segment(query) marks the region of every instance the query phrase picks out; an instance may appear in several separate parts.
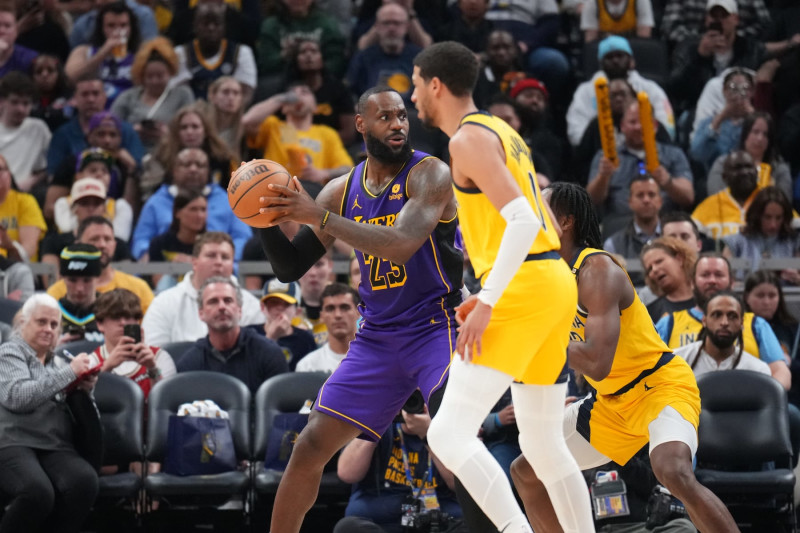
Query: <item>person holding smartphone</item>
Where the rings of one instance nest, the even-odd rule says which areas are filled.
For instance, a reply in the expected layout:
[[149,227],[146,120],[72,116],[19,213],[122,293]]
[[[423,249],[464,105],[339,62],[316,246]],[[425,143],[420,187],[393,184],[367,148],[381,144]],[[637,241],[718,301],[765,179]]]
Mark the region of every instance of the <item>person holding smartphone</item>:
[[146,397],[156,382],[174,375],[176,371],[174,362],[169,353],[160,348],[147,345],[143,340],[140,323],[143,315],[139,298],[133,293],[125,289],[114,289],[99,296],[95,303],[95,315],[98,329],[103,333],[106,342],[94,351],[102,363],[102,371],[109,372],[134,380],[142,389]]

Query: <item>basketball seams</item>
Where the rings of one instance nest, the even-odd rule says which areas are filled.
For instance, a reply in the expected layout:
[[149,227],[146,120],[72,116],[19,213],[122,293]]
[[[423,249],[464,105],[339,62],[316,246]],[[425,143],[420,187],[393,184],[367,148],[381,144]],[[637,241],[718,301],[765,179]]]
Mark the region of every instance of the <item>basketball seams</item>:
[[286,171],[282,170],[276,170],[271,173],[261,177],[259,180],[251,184],[240,194],[232,208],[235,211],[239,203],[242,199],[246,197],[251,190],[259,185],[265,180],[267,180],[274,176],[278,174],[284,174],[288,177],[285,185],[287,188],[291,180],[291,176]]

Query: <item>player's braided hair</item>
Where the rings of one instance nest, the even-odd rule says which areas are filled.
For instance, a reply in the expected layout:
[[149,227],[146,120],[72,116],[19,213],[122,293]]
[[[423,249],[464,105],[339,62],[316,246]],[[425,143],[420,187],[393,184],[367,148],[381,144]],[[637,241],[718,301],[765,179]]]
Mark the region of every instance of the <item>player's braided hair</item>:
[[573,216],[575,229],[574,240],[574,245],[596,248],[602,248],[602,240],[599,221],[590,197],[584,188],[574,183],[556,182],[547,188],[551,191],[549,201],[551,208],[556,216]]

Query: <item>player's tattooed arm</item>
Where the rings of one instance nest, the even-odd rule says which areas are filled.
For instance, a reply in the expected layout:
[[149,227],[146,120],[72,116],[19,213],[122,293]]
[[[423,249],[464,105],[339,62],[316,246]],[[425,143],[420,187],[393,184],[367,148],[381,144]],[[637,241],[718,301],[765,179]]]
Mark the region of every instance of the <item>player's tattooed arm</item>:
[[587,260],[580,272],[578,282],[578,291],[580,304],[588,313],[585,329],[585,341],[572,340],[569,344],[569,363],[572,368],[596,381],[604,379],[610,373],[620,333],[620,311],[630,305],[633,299],[632,288],[625,272],[608,257],[604,255],[595,255]]

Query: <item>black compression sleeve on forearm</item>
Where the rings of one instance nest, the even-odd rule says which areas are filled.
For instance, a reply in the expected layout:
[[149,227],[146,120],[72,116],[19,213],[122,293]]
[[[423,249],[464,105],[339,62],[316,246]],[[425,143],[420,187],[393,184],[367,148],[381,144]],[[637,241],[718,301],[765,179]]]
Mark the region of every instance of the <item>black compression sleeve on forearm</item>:
[[326,249],[310,227],[304,225],[291,242],[277,226],[259,229],[259,235],[263,249],[278,279],[283,282],[295,281],[299,278],[326,253]]

